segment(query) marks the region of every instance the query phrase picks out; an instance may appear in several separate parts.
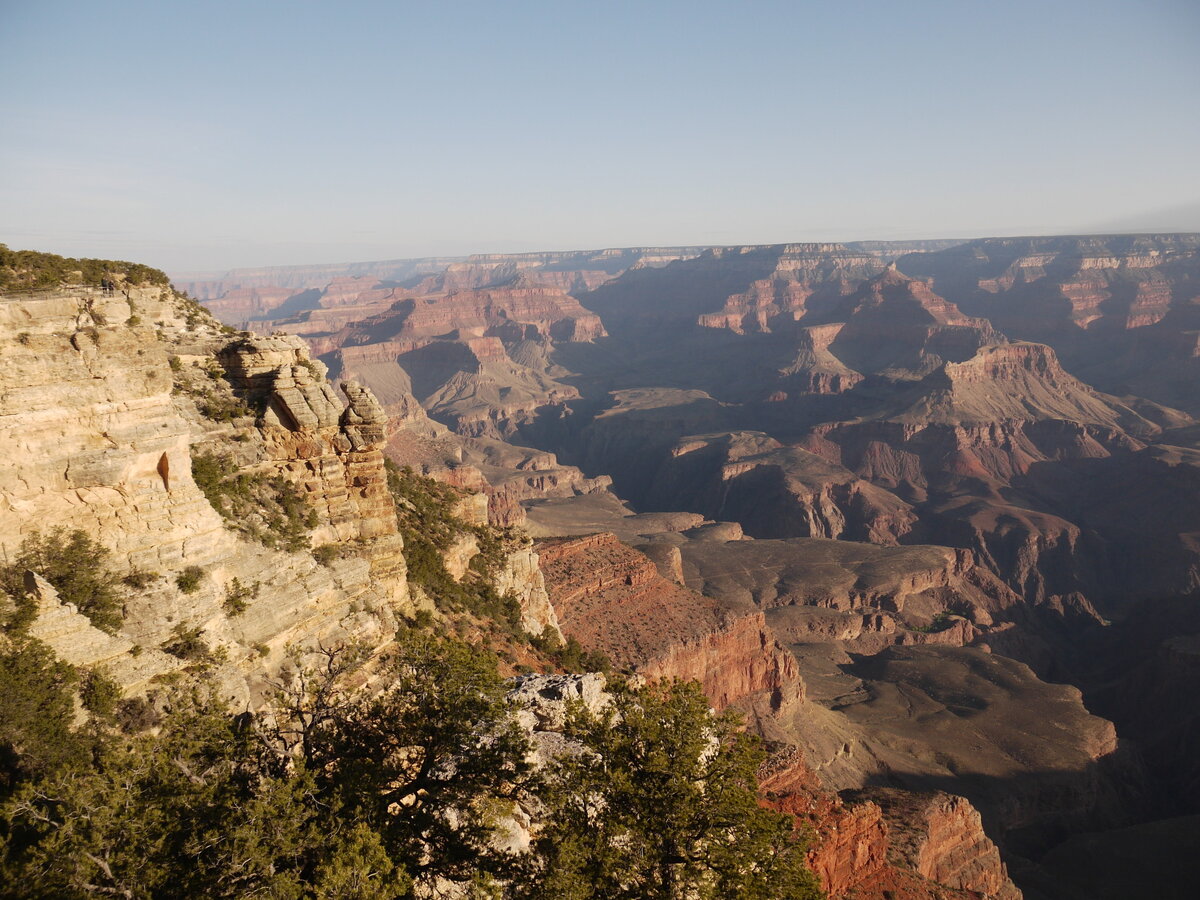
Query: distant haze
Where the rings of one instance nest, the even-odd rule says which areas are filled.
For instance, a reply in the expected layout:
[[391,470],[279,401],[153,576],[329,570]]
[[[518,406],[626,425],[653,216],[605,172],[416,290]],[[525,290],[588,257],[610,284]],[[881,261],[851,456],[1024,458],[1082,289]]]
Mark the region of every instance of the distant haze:
[[1200,229],[1200,100],[1200,5],[1192,0],[1060,0],[865,2],[393,2],[80,2],[1,0],[0,25],[0,243],[67,254],[129,258],[176,271],[557,249]]

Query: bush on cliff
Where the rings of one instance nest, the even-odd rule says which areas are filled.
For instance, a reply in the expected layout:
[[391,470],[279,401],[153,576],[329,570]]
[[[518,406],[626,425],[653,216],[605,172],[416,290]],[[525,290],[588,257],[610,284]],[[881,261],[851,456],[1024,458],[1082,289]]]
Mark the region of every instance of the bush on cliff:
[[31,571],[42,576],[55,588],[63,603],[73,603],[96,627],[113,634],[123,622],[123,604],[118,587],[122,580],[109,568],[109,550],[80,530],[69,531],[60,527],[45,535],[36,531],[23,541],[14,560],[0,569],[0,588],[17,599],[24,594],[24,572]]
[[60,661],[44,643],[20,634],[0,636],[0,798],[6,797],[20,784],[46,775],[64,765],[84,758],[87,743],[83,735],[76,733],[71,726],[74,715],[74,691],[79,679],[73,668]]
[[580,743],[583,752],[561,756],[546,775],[544,828],[535,845],[541,864],[538,874],[515,892],[525,900],[679,900],[685,898],[720,900],[814,900],[822,895],[804,860],[805,844],[795,836],[790,818],[758,806],[755,775],[764,758],[760,740],[743,732],[734,714],[713,715],[697,683],[677,682],[635,689],[617,688],[612,705],[597,715],[578,705],[570,714],[565,734]]
[[[466,612],[492,620],[511,636],[519,636],[520,607],[516,598],[498,593],[493,582],[512,544],[512,535],[504,529],[468,524],[453,514],[453,505],[464,495],[452,487],[416,473],[409,467],[401,468],[385,460],[389,489],[395,502],[398,523],[404,542],[409,581],[418,585],[442,609]],[[474,535],[479,549],[462,580],[455,580],[446,568],[443,554],[461,535]]]
[[269,547],[296,552],[308,549],[310,541],[309,531],[318,524],[317,513],[307,502],[297,488],[281,476],[241,471],[230,458],[211,452],[194,452],[191,461],[192,474],[196,485],[226,521],[227,526],[248,536]]

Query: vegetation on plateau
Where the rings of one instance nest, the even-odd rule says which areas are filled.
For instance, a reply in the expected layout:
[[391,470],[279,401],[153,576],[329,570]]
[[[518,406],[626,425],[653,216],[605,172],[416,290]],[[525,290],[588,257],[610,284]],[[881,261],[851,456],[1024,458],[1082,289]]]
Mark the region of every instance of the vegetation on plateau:
[[9,291],[50,289],[70,285],[100,286],[104,281],[119,282],[134,286],[147,285],[168,286],[169,280],[164,272],[142,264],[124,261],[83,258],[79,259],[63,257],[55,254],[28,250],[12,250],[0,243],[0,291]]

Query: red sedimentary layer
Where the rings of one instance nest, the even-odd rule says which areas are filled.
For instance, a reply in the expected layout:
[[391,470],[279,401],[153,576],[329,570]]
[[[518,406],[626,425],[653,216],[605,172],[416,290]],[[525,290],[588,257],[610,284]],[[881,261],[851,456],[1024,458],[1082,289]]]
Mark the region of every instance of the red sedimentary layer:
[[652,678],[681,678],[698,680],[715,706],[720,707],[757,693],[770,692],[774,705],[803,697],[795,661],[775,640],[759,611],[730,608],[663,578],[649,558],[624,545],[611,534],[603,533],[579,538],[544,542],[537,547],[549,595],[564,633],[577,639],[584,647],[604,652],[618,665],[632,667]]
[[939,792],[923,793],[881,789],[844,798],[821,788],[818,779],[793,750],[771,761],[759,782],[764,804],[791,815],[810,828],[813,838],[807,861],[831,900],[852,897],[859,900],[1017,900],[1023,895],[1010,880],[995,844],[984,834],[979,814],[967,799]]

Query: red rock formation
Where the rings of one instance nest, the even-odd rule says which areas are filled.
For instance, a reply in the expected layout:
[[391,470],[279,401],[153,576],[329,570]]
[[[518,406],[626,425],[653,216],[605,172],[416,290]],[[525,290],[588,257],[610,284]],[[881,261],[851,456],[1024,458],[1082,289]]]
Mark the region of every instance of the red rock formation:
[[773,707],[802,699],[803,687],[797,676],[794,658],[780,647],[765,625],[761,612],[715,602],[662,577],[651,560],[606,533],[586,537],[545,541],[537,546],[548,592],[564,633],[577,639],[586,648],[605,652],[618,666],[627,666],[654,678],[693,678],[699,681],[715,706],[722,707],[755,694],[769,694]]
[[986,320],[968,318],[955,305],[934,294],[927,284],[904,276],[892,266],[867,282],[845,300],[833,317],[847,323],[838,331],[828,350],[850,369],[863,373],[901,370],[921,374],[944,360],[969,359],[980,347],[997,340],[997,335]]
[[948,900],[954,898],[981,900],[1020,900],[1022,894],[1009,879],[995,844],[984,834],[979,814],[965,798],[942,793],[919,793],[883,789],[841,797],[824,789],[795,751],[778,754],[760,775],[760,791],[766,805],[789,814],[811,829],[813,839],[807,862],[831,900],[854,897],[858,900]]
[[582,307],[575,298],[559,289],[541,284],[524,275],[518,275],[504,284],[484,289],[455,291],[440,297],[406,300],[396,303],[385,313],[369,318],[346,330],[339,338],[340,345],[375,343],[382,339],[412,341],[415,346],[454,331],[465,337],[498,337],[511,341],[540,337],[566,341],[588,341],[605,334],[599,318]]
[[935,278],[939,290],[973,313],[987,316],[1009,335],[1050,344],[1062,355],[1069,369],[1104,390],[1118,394],[1134,393],[1195,413],[1200,412],[1200,395],[1190,388],[1200,376],[1200,362],[1191,355],[1199,326],[1195,300],[1200,293],[1200,238],[1187,234],[986,239],[938,252],[904,257],[899,266],[911,274]]

